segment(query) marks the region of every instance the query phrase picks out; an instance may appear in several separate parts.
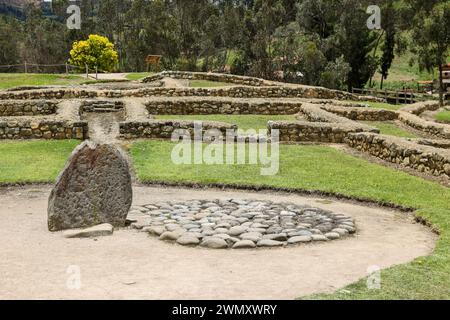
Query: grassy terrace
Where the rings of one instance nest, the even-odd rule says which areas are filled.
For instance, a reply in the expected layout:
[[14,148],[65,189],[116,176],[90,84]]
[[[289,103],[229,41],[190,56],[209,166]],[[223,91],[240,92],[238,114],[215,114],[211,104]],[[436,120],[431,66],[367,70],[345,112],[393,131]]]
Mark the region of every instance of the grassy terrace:
[[232,84],[224,82],[211,81],[205,80],[190,80],[189,82],[189,86],[192,87],[202,88],[215,87],[221,87],[228,86],[232,85]]
[[361,104],[362,103],[367,105],[372,108],[382,109],[393,110],[398,110],[400,109],[405,106],[400,104],[398,105],[391,104],[387,103],[377,102],[373,102],[363,101],[365,102],[357,101],[346,101],[348,102],[357,104]]
[[85,81],[83,77],[76,75],[50,74],[30,74],[16,73],[18,74],[10,73],[0,73],[0,89],[6,89],[15,87],[20,86],[34,86],[57,85],[66,85],[79,84]]
[[437,121],[450,124],[450,111],[440,111],[435,117],[435,118]]
[[65,140],[61,141],[26,141],[16,142],[4,141],[0,142],[0,183],[35,182],[53,182],[63,167],[68,157],[79,142],[74,140]]
[[228,123],[237,125],[239,129],[245,130],[252,129],[267,129],[267,125],[268,121],[279,121],[283,120],[290,121],[294,121],[296,120],[294,115],[180,115],[160,115],[155,117],[156,119],[171,120],[188,120],[211,121],[215,121]]
[[440,229],[441,237],[433,256],[418,259],[409,264],[390,268],[382,272],[382,290],[368,290],[364,279],[339,291],[332,295],[318,295],[311,298],[354,299],[399,299],[450,299],[450,254],[449,250],[450,240],[450,190],[435,183],[426,181],[410,175],[356,158],[331,148],[322,146],[280,146],[280,171],[278,175],[269,177],[259,175],[259,166],[219,165],[204,165],[200,166],[186,165],[175,166],[171,164],[170,154],[174,144],[168,142],[143,141],[134,143],[131,152],[137,174],[142,181],[160,181],[208,184],[246,185],[280,187],[294,189],[323,191],[417,208],[419,214]]
[[141,72],[139,73],[131,73],[126,75],[126,79],[131,80],[139,80],[145,78],[145,77],[153,75],[155,73],[149,72]]
[[380,129],[380,133],[385,135],[389,135],[398,137],[411,138],[417,138],[418,136],[400,127],[399,127],[393,122],[385,121],[387,122],[377,121],[364,121],[362,122],[370,126]]
[[[409,264],[393,267],[382,272],[382,290],[367,290],[364,279],[331,295],[319,295],[308,298],[357,299],[379,299],[397,298],[408,299],[450,299],[450,275],[450,190],[436,183],[427,181],[396,170],[367,162],[326,146],[280,146],[280,170],[277,176],[261,176],[259,165],[183,165],[177,166],[172,164],[170,155],[174,144],[170,142],[154,141],[140,141],[132,144],[130,151],[139,180],[146,182],[158,181],[207,184],[246,185],[289,188],[295,190],[312,190],[332,193],[417,208],[419,215],[425,218],[441,231],[441,236],[434,254],[428,257],[420,258]],[[25,182],[52,182],[55,178],[78,141],[32,141],[8,142],[2,141],[0,145],[0,183]]]

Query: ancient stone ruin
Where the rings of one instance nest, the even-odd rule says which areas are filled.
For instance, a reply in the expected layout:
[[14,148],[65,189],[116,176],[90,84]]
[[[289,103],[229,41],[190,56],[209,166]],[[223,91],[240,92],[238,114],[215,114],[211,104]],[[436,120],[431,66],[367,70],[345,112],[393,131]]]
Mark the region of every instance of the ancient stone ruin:
[[233,199],[221,200],[164,201],[137,207],[130,212],[130,216],[137,219],[133,227],[165,241],[177,243],[184,246],[198,246],[214,249],[245,249],[289,246],[293,245],[342,239],[356,232],[355,222],[350,216],[306,205],[297,205],[290,203],[278,203],[266,200],[251,200]]
[[97,144],[91,141],[86,141],[75,149],[62,172],[58,178],[49,198],[48,209],[48,227],[50,231],[57,231],[69,229],[90,227],[105,223],[108,223],[115,227],[125,227],[126,218],[132,202],[132,191],[131,178],[127,161],[124,155],[115,146],[107,144]]

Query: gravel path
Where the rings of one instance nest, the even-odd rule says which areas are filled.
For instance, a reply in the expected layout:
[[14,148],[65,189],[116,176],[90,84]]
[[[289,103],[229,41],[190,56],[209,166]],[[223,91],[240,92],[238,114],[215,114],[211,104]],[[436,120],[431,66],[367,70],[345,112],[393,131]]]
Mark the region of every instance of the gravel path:
[[[0,190],[0,242],[0,299],[215,299],[293,299],[304,295],[321,292],[332,292],[367,275],[368,268],[374,265],[384,268],[409,261],[432,252],[437,237],[424,226],[414,223],[406,214],[395,211],[343,202],[278,193],[248,192],[147,187],[134,187],[134,205],[139,206],[159,201],[182,201],[196,199],[251,199],[293,203],[300,205],[309,205],[349,215],[356,221],[357,235],[340,240],[269,249],[225,250],[215,250],[203,248],[191,248],[165,242],[133,229],[116,230],[113,236],[95,239],[64,239],[61,233],[47,232],[46,219],[47,200],[50,187],[33,187]],[[68,289],[67,284],[78,267],[81,273],[81,286],[80,290]]]

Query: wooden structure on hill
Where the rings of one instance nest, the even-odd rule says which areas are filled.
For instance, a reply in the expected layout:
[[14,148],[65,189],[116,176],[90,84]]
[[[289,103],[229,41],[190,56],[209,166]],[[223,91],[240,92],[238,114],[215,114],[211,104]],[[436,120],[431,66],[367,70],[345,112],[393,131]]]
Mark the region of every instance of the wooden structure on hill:
[[[147,55],[146,59],[145,60],[147,64],[147,71],[151,71],[149,70],[155,71],[159,68],[162,57],[161,55]],[[150,68],[151,66],[151,70]]]

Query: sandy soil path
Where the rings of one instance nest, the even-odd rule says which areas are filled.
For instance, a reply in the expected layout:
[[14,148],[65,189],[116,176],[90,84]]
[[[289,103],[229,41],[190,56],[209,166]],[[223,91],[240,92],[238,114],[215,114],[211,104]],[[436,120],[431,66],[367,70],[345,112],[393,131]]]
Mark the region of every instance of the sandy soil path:
[[[326,243],[268,250],[211,250],[199,248],[187,248],[164,242],[130,229],[116,230],[113,236],[95,239],[64,239],[61,233],[49,233],[46,227],[46,207],[50,187],[33,187],[0,190],[0,244],[0,299],[214,299],[292,299],[313,293],[334,291],[367,275],[368,267],[376,265],[382,268],[403,263],[432,252],[436,238],[426,227],[413,223],[411,217],[396,211],[337,201],[324,201],[320,199],[280,193],[247,192],[146,187],[134,187],[134,205],[141,205],[164,199],[240,198],[267,199],[297,203],[305,203],[349,214],[355,218],[359,231],[355,237]],[[71,276],[69,267],[75,265],[81,269],[81,288],[77,290],[68,288],[67,283]]]
[[181,88],[188,87],[189,82],[186,80],[170,78],[171,77],[165,77],[167,78],[163,78],[162,81],[164,83],[164,87],[177,88]]
[[[124,80],[128,79],[125,77],[130,73],[98,73],[97,76],[98,80]],[[95,73],[90,73],[89,75],[90,77],[95,79],[96,75]]]

